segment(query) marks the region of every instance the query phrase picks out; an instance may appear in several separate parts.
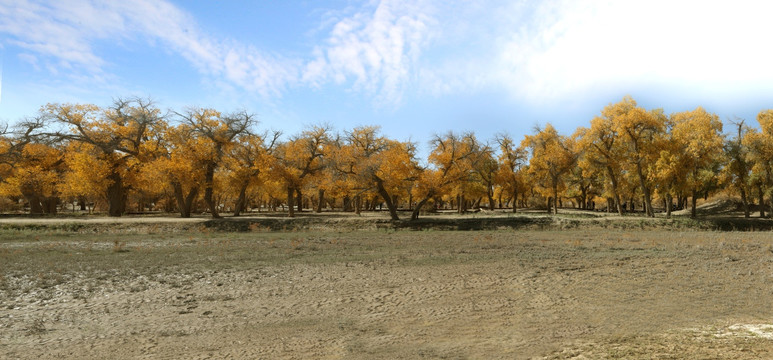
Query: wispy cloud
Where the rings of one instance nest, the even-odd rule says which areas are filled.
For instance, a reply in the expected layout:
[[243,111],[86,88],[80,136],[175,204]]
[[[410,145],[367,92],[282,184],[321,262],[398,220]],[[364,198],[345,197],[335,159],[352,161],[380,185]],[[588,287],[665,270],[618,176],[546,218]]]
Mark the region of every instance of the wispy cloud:
[[[194,65],[204,75],[227,80],[234,84],[267,97],[280,95],[284,88],[295,79],[298,71],[295,63],[257,50],[226,39],[216,39],[204,33],[190,14],[165,1],[144,0],[105,2],[93,0],[80,0],[47,2],[2,0],[0,4],[0,32],[10,36],[8,42],[40,56],[47,63],[46,68],[53,72],[66,71],[82,77],[85,73],[98,79],[105,76],[109,62],[95,50],[94,44],[100,41],[142,41],[165,48],[183,57]],[[24,54],[25,60],[35,62],[36,57],[30,54]]]
[[108,25],[100,28],[105,31],[91,31],[95,29],[78,28],[78,22],[73,22],[70,16],[75,7],[71,9],[60,3],[55,3],[51,6],[30,2],[18,2],[8,0],[0,2],[0,16],[4,19],[0,24],[0,32],[10,35],[9,43],[20,47],[32,52],[51,57],[63,68],[85,67],[97,72],[103,67],[104,62],[100,57],[95,55],[90,44],[91,39],[112,30],[111,22],[104,22]]
[[75,73],[79,76],[89,75],[97,79],[109,76],[110,61],[94,48],[100,41],[143,42],[165,48],[185,58],[201,73],[219,83],[225,83],[270,98],[280,97],[290,87],[299,85],[317,87],[333,83],[370,94],[378,104],[396,104],[400,102],[405,89],[417,73],[416,64],[425,44],[431,36],[431,26],[434,22],[428,1],[386,0],[366,4],[363,8],[352,9],[321,20],[323,29],[327,31],[323,41],[307,55],[290,58],[229,39],[214,38],[203,31],[190,14],[170,3],[162,0],[140,0],[112,2],[81,0],[49,2],[32,0],[17,2],[9,0],[0,0],[0,32],[9,35],[8,43],[25,49],[24,60],[36,67],[40,66],[54,73]]
[[307,63],[302,75],[302,80],[317,87],[331,80],[341,85],[353,78],[353,89],[361,89],[376,95],[378,102],[382,104],[396,104],[400,102],[404,91],[417,71],[417,61],[426,43],[432,36],[431,28],[435,21],[432,15],[431,6],[425,1],[383,0],[371,8],[364,9],[334,21],[329,36],[323,43],[314,49],[315,58]]
[[319,23],[308,25],[318,45],[291,55],[277,53],[235,40],[213,36],[203,29],[191,14],[165,0],[133,0],[105,2],[96,0],[42,1],[0,0],[0,31],[6,44],[24,49],[18,57],[37,69],[105,82],[112,79],[110,58],[99,50],[112,43],[151,45],[182,57],[212,82],[270,99],[278,98],[297,87],[324,88],[334,86],[365,94],[379,106],[400,106],[406,93],[413,90],[436,96],[494,89],[531,102],[551,101],[608,88],[629,88],[641,84],[690,87],[702,92],[725,93],[773,86],[773,76],[768,63],[773,51],[764,45],[773,33],[767,24],[773,5],[752,0],[739,0],[731,3],[716,1],[602,1],[590,0],[498,1],[374,0],[320,16]]

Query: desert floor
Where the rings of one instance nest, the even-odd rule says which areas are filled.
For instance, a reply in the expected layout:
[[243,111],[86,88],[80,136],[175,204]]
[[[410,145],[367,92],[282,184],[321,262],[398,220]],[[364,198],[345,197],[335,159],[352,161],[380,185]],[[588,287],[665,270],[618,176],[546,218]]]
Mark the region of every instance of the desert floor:
[[247,232],[212,231],[205,227],[182,230],[164,227],[135,231],[125,227],[118,231],[93,232],[18,228],[0,230],[0,358],[46,359],[53,358],[294,358],[298,359],[379,358],[387,359],[442,358],[548,358],[648,358],[736,359],[773,358],[773,232],[720,232],[660,229],[639,231],[614,229],[454,231],[366,230],[265,231],[257,227]]

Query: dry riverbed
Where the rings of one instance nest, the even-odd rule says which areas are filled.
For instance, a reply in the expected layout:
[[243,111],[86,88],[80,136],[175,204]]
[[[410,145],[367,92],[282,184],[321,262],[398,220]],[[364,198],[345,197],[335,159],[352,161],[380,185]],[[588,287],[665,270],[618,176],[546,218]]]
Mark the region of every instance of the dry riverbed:
[[257,231],[242,233],[212,232],[202,229],[179,232],[113,233],[86,234],[39,230],[3,230],[0,234],[0,357],[37,359],[60,358],[385,358],[549,358],[705,358],[773,358],[773,234],[768,232],[640,231],[584,229],[565,231],[351,231],[279,232]]

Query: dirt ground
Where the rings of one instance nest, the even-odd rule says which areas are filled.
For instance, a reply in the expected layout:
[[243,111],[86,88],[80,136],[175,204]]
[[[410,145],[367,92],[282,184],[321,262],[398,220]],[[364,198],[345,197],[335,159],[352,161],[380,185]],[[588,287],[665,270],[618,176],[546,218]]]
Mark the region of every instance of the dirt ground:
[[0,230],[0,358],[44,359],[55,358],[285,358],[298,359],[381,358],[385,359],[444,358],[448,359],[537,358],[557,359],[638,358],[746,359],[773,358],[773,234],[769,232],[637,231],[589,229],[562,231],[346,231],[222,233],[202,230],[182,232],[91,234],[35,230]]

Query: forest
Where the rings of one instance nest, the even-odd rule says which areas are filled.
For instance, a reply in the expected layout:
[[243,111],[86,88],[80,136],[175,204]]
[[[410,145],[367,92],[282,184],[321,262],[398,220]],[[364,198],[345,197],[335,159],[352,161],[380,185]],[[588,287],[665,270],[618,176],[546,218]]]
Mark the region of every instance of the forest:
[[478,139],[473,132],[435,134],[431,137],[427,159],[418,158],[415,142],[394,140],[381,133],[377,125],[338,131],[327,125],[310,126],[301,132],[287,137],[277,131],[259,131],[257,116],[246,111],[228,113],[202,108],[163,111],[149,99],[133,98],[118,99],[104,107],[88,104],[47,104],[36,114],[4,129],[0,149],[0,210],[7,213],[52,214],[69,211],[104,212],[113,217],[130,213],[176,212],[183,218],[204,212],[216,219],[227,213],[236,216],[249,212],[282,211],[291,217],[300,212],[387,210],[394,221],[406,216],[416,220],[424,212],[450,208],[458,211],[533,208],[557,214],[561,207],[623,213],[634,212],[652,217],[659,211],[670,217],[673,209],[689,209],[694,218],[697,201],[722,192],[741,200],[745,215],[773,213],[773,109],[759,112],[756,126],[743,120],[729,121],[727,130],[717,115],[700,108],[666,115],[662,109],[646,110],[628,96],[606,107],[584,127],[580,127],[572,134],[561,134],[550,124],[538,127],[519,141],[503,132],[492,139]]

